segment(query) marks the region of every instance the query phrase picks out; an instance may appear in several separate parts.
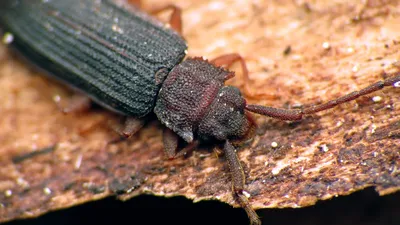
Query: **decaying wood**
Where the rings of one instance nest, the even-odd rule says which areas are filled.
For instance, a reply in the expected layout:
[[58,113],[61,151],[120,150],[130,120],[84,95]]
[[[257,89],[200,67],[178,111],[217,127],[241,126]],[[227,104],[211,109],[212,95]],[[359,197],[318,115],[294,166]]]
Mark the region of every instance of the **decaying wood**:
[[[222,157],[218,157],[210,146],[204,146],[184,158],[165,160],[161,137],[162,127],[155,119],[129,141],[107,146],[108,141],[117,137],[110,124],[118,123],[119,117],[100,108],[95,108],[87,113],[64,115],[59,111],[52,98],[57,95],[67,98],[73,95],[71,91],[47,78],[0,46],[0,221],[38,216],[49,211],[67,207],[113,195],[126,199],[144,193],[166,196],[183,195],[193,200],[216,199],[234,205],[227,166]],[[400,45],[400,5],[398,1],[376,0],[354,2],[342,1],[210,1],[181,0],[174,2],[183,8],[184,35],[190,46],[189,55],[212,58],[225,53],[238,52],[244,56],[249,66],[252,89],[259,93],[265,92],[277,96],[269,99],[248,99],[253,103],[285,108],[322,102],[359,89],[382,79],[389,74],[399,71]],[[245,169],[251,204],[256,208],[304,207],[334,196],[347,194],[372,186],[383,196],[400,190],[400,88],[389,87],[366,97],[307,118],[300,122],[285,122],[259,116],[255,117],[260,125],[255,138],[240,149],[239,157]],[[157,0],[141,1],[144,9],[151,9]],[[236,78],[230,84],[243,87],[239,69]]]

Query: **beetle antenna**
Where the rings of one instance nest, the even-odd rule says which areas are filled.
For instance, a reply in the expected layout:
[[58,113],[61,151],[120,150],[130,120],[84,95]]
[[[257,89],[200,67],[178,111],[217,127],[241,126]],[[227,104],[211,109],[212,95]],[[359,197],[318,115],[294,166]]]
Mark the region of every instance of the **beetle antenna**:
[[257,105],[250,105],[248,104],[244,107],[249,111],[255,113],[279,119],[284,120],[294,121],[302,119],[304,115],[312,114],[329,109],[336,107],[336,106],[356,99],[360,97],[374,92],[382,89],[387,86],[400,87],[400,72],[397,72],[395,75],[389,78],[375,83],[370,85],[369,86],[358,91],[355,91],[343,96],[327,102],[302,109],[296,109],[292,110],[288,109],[282,109],[265,106]]

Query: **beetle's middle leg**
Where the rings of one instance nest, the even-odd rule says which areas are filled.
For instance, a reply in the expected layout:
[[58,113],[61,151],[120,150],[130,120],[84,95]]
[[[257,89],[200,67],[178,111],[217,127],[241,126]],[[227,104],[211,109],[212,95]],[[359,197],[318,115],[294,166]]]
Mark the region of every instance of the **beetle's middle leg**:
[[167,157],[169,159],[177,158],[186,154],[187,153],[192,151],[198,146],[199,142],[196,140],[190,143],[185,147],[178,152],[178,143],[179,139],[178,135],[168,128],[164,128],[163,133],[163,138],[164,150]]
[[72,113],[77,113],[84,112],[89,110],[91,106],[91,99],[87,96],[79,94],[76,94],[71,98],[67,100],[62,99],[59,95],[58,97],[58,95],[54,97],[54,100],[58,108],[61,112],[65,114]]
[[112,128],[121,136],[118,138],[110,141],[109,144],[114,144],[125,140],[129,138],[141,129],[144,125],[146,121],[145,119],[141,118],[139,118],[129,117],[125,119],[125,123],[122,125],[113,125]]

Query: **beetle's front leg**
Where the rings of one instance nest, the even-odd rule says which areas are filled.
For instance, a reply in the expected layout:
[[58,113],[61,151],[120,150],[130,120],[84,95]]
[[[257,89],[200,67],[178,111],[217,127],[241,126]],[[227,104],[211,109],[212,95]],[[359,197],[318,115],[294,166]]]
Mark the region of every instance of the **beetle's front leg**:
[[244,208],[249,218],[252,225],[261,225],[261,222],[256,213],[249,203],[248,199],[244,193],[245,180],[245,176],[244,172],[237,155],[234,147],[227,139],[224,146],[224,151],[225,155],[230,171],[232,181],[232,185],[233,191],[237,198],[242,208]]
[[210,62],[217,66],[224,66],[229,67],[233,65],[235,63],[239,61],[242,69],[242,76],[244,77],[243,88],[243,93],[244,93],[246,97],[250,98],[259,99],[276,99],[279,97],[274,94],[263,92],[254,92],[251,88],[249,74],[246,62],[245,60],[240,54],[236,53],[232,53],[228,54],[225,54],[211,60]]

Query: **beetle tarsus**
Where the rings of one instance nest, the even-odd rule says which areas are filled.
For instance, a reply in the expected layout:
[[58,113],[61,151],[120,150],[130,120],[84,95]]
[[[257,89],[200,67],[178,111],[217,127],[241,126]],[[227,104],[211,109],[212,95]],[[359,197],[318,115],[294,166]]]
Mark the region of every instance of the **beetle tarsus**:
[[245,210],[249,218],[250,222],[251,225],[260,225],[262,224],[257,214],[251,206],[249,202],[248,203],[248,198],[244,195],[242,191],[240,192],[235,192],[235,193],[237,196],[238,201],[243,209]]
[[178,158],[182,156],[184,156],[190,153],[199,145],[199,141],[197,140],[196,140],[192,142],[178,152],[176,154],[174,158]]
[[224,150],[225,156],[229,167],[232,181],[232,185],[233,191],[236,196],[239,203],[242,208],[244,208],[249,218],[252,225],[260,225],[261,222],[256,213],[249,203],[248,199],[244,193],[245,180],[245,176],[244,172],[237,155],[234,146],[227,140],[225,141]]

